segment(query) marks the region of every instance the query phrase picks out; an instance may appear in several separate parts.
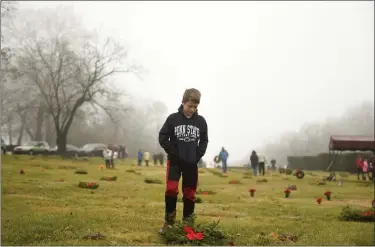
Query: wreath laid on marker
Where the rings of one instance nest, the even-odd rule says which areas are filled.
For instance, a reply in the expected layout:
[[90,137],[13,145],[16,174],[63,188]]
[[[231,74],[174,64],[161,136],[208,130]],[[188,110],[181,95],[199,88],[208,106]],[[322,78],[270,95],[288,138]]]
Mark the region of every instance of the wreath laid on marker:
[[214,157],[214,161],[216,164],[221,162],[221,157],[217,155],[217,156]]
[[351,207],[347,205],[348,206],[343,207],[341,213],[339,217],[342,220],[347,221],[366,222],[375,222],[375,210],[370,208],[367,209],[367,210],[352,208]]
[[301,170],[297,170],[295,174],[298,180],[299,179],[303,179],[303,178],[305,175],[303,171]]
[[74,173],[77,174],[88,174],[88,172],[84,170],[78,170]]
[[97,189],[99,186],[100,185],[94,182],[79,182],[78,186],[81,188],[93,189]]
[[231,180],[230,179],[229,184],[241,184],[241,181],[237,180]]
[[107,177],[109,176],[105,177],[101,177],[100,180],[111,181],[116,181],[117,180],[117,176]]
[[[195,203],[202,203],[203,201],[201,197],[196,197]],[[177,200],[179,202],[183,202],[183,200],[180,196]]]
[[174,245],[205,246],[221,246],[234,245],[234,238],[224,232],[218,227],[219,221],[210,223],[195,225],[194,227],[193,224],[189,222],[176,221],[174,225],[167,228],[165,232],[160,235],[164,240],[167,245]]
[[215,195],[216,193],[216,192],[209,190],[203,190],[199,189],[196,193],[198,195]]

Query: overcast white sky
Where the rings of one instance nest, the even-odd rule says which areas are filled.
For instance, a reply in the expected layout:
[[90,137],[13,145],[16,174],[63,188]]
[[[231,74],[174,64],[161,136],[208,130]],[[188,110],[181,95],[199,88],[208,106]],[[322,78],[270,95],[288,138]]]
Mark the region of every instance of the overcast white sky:
[[297,130],[305,122],[324,120],[327,116],[339,116],[350,106],[364,100],[374,100],[374,2],[184,2],[87,2],[23,2],[21,6],[36,7],[53,6],[64,4],[73,5],[88,28],[103,28],[103,34],[112,36],[130,46],[131,56],[149,70],[150,74],[144,83],[131,76],[123,76],[117,80],[123,82],[127,90],[136,95],[162,100],[168,107],[170,114],[178,108],[185,88],[195,87],[201,90],[202,96],[199,112],[206,118],[209,128],[209,145],[206,158],[210,160],[216,155],[222,146],[226,147],[232,159],[242,159],[251,149],[264,145],[266,139],[275,138],[286,131]]

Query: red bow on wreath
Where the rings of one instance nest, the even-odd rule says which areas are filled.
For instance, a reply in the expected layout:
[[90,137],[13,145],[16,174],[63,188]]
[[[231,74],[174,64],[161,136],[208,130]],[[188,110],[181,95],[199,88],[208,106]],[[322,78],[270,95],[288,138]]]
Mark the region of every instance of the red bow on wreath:
[[195,233],[193,229],[187,226],[186,227],[185,225],[184,230],[186,234],[186,237],[190,240],[203,240],[204,238],[204,234],[199,232]]

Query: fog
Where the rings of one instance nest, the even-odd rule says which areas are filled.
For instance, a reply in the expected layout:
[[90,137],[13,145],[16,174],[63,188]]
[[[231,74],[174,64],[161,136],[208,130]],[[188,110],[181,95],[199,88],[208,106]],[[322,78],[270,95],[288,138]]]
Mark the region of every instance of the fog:
[[[101,46],[105,37],[110,37],[124,47],[127,65],[136,68],[130,73],[115,73],[105,82],[113,87],[111,91],[100,96],[101,102],[111,102],[111,116],[115,115],[116,119],[108,117],[108,110],[100,107],[95,112],[89,103],[84,104],[76,114],[68,135],[68,142],[79,146],[89,142],[122,143],[129,147],[132,156],[139,148],[153,150],[157,147],[157,130],[169,113],[175,112],[181,103],[183,91],[187,88],[195,87],[201,91],[202,97],[198,113],[204,116],[208,124],[209,144],[204,160],[210,162],[223,146],[228,150],[230,156],[228,162],[229,166],[247,161],[250,150],[256,150],[285,162],[285,156],[297,153],[317,153],[328,149],[328,137],[333,134],[374,135],[374,2],[156,2],[29,2],[17,2],[10,18],[2,15],[2,30],[5,18],[12,19],[8,32],[4,34],[3,46],[15,47],[22,38],[15,35],[16,25],[21,31],[20,23],[30,20],[29,29],[40,31],[47,25],[42,20],[46,13],[56,11],[54,17],[63,23],[75,17],[83,29],[90,31],[94,30]],[[49,141],[50,145],[56,144],[56,131],[51,114],[44,115],[43,128],[38,131],[38,110],[23,115],[13,107],[21,105],[8,98],[8,105],[3,102],[7,95],[2,94],[2,121],[1,136],[9,141],[11,135],[13,139],[26,139],[37,136]],[[16,80],[23,88],[27,80],[17,75],[4,84],[9,90]],[[85,32],[75,32],[70,44],[77,48]],[[20,59],[14,65],[20,70]],[[37,96],[31,95],[26,104]],[[32,73],[23,69],[22,75]]]

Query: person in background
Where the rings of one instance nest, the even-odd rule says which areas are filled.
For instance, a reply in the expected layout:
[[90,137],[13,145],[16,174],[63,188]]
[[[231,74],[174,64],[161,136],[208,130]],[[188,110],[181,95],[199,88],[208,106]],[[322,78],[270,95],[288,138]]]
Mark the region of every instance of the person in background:
[[143,155],[143,159],[145,162],[146,167],[150,166],[149,165],[150,156],[149,152],[144,152]]
[[114,160],[118,159],[118,151],[115,150],[111,152],[113,152],[113,153],[111,161],[111,168],[114,169],[115,163],[114,165]]
[[139,150],[138,153],[138,158],[137,156],[138,160],[138,166],[142,166],[143,154],[141,150]]
[[[362,179],[365,180],[366,180],[366,177],[369,176],[368,171],[369,165],[367,159],[365,158],[363,162],[362,169]],[[370,180],[370,177],[369,178]]]
[[276,170],[276,161],[277,160],[273,159],[271,161],[271,166],[272,170]]
[[112,152],[108,147],[108,145],[103,151],[103,155],[105,162],[106,167],[107,169],[110,168],[111,162]]
[[111,151],[110,164],[110,168],[114,168],[114,158],[115,160],[114,156],[116,152],[116,148],[115,145],[110,145],[112,146],[108,146],[108,149],[112,150]]
[[375,172],[375,156],[373,155],[369,164],[369,175],[371,175],[371,179],[369,180],[373,180],[375,183],[375,176],[374,178]]
[[257,173],[259,160],[258,156],[254,150],[253,150],[251,155],[250,158],[250,164],[253,170],[253,175],[256,176],[257,176]]
[[154,153],[152,156],[153,162],[156,167],[158,158],[157,155],[158,157],[157,153]]
[[161,166],[165,165],[164,164],[164,154],[161,152],[159,155],[159,161]]
[[228,152],[226,151],[224,147],[222,147],[222,149],[219,154],[220,160],[221,158],[222,166],[222,171],[223,173],[227,173],[227,160],[229,156]]
[[1,137],[1,155],[6,155],[6,145],[3,139]]
[[267,161],[265,155],[262,154],[258,154],[259,164],[259,176],[261,173],[263,177],[265,174],[265,166],[267,163]]
[[[362,169],[363,165],[362,158],[359,154],[356,159],[357,173],[357,179],[360,180],[360,175],[361,175],[363,171]],[[363,178],[363,175],[362,176]]]

